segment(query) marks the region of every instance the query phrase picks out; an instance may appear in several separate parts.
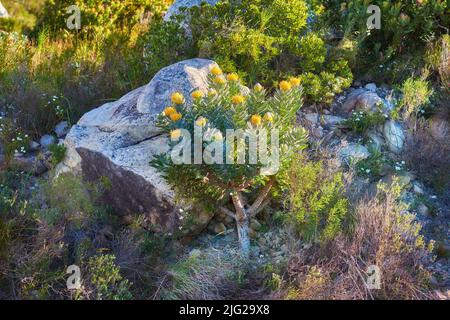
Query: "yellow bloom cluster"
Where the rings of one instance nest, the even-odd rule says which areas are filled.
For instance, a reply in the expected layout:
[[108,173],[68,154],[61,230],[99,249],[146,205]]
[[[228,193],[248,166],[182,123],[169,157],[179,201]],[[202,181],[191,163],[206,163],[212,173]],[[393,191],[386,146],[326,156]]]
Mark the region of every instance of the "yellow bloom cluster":
[[242,95],[234,95],[232,98],[232,102],[235,106],[236,105],[243,103],[245,100],[245,99]]
[[260,83],[258,83],[254,86],[254,90],[257,92],[261,92],[264,88],[263,87]]
[[218,76],[222,74],[222,69],[221,71],[220,67],[216,66],[211,69],[211,73],[216,76]]
[[226,83],[226,79],[222,76],[216,76],[213,81],[215,81],[213,82],[220,85],[224,85]]
[[170,133],[170,136],[172,140],[176,140],[180,138],[181,134],[181,130],[179,129],[174,129],[176,130],[172,130]]
[[261,125],[263,120],[266,122],[270,123],[274,121],[274,115],[270,112],[266,112],[263,117],[257,114],[252,115],[250,118],[250,122],[253,126],[257,126],[256,127]]
[[287,92],[287,91],[291,90],[292,86],[292,84],[290,82],[286,81],[281,81],[279,85],[280,90],[283,92]]
[[290,84],[294,87],[296,87],[300,85],[301,81],[299,78],[295,77],[291,77],[289,80]]
[[191,93],[191,97],[195,100],[201,99],[203,96],[203,95],[202,91],[198,90],[196,90]]
[[179,105],[184,103],[184,97],[182,93],[178,92],[174,92],[171,96],[171,100],[174,104],[178,104]]
[[197,122],[195,122],[197,126],[203,127],[206,126],[207,122],[207,119],[203,117],[199,117],[196,121]]
[[239,76],[235,73],[231,73],[227,75],[227,79],[228,81],[232,81],[235,82],[239,80]]

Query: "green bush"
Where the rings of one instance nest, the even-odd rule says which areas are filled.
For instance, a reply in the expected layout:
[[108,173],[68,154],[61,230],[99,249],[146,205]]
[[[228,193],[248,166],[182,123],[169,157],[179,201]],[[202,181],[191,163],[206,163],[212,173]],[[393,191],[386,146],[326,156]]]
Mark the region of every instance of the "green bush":
[[66,11],[69,6],[74,5],[79,7],[81,14],[81,29],[78,33],[83,37],[87,37],[100,32],[106,34],[119,30],[129,28],[139,23],[144,19],[160,18],[163,13],[172,2],[172,0],[135,0],[131,1],[109,0],[90,0],[86,1],[74,0],[47,0],[42,14],[36,27],[37,33],[47,28],[52,34],[65,33],[69,33],[72,31],[67,28],[67,20],[70,15]]
[[120,275],[120,268],[115,263],[115,256],[110,254],[106,255],[99,255],[91,257],[87,262],[87,268],[86,272],[89,276],[89,281],[95,292],[95,299],[102,300],[129,300],[133,298],[130,292],[130,283]]
[[430,87],[428,81],[418,78],[409,77],[403,84],[401,90],[403,94],[402,101],[401,99],[400,107],[403,107],[406,117],[417,116],[421,113],[425,113],[425,111],[422,107],[429,103],[432,95],[433,91]]
[[344,195],[344,186],[342,174],[338,173],[328,173],[321,162],[314,162],[307,160],[303,154],[299,154],[293,162],[288,174],[289,176],[289,209],[290,221],[294,226],[299,235],[307,241],[325,243],[331,240],[339,234],[343,232],[345,224],[349,218],[348,205],[348,201]]
[[[429,42],[438,39],[440,35],[448,33],[450,24],[448,1],[443,0],[429,1],[403,1],[399,0],[391,1],[377,0],[373,1],[363,0],[354,0],[343,2],[327,0],[322,2],[326,8],[325,14],[321,15],[323,23],[333,28],[335,32],[344,34],[344,39],[354,39],[358,44],[358,55],[355,68],[362,76],[369,70],[373,78],[390,82],[401,81],[414,70],[418,70],[423,64],[423,54]],[[368,30],[366,24],[370,14],[366,13],[369,5],[378,5],[381,10],[381,30]]]
[[[307,19],[310,10],[305,0],[297,0],[288,2],[276,0],[255,0],[235,1],[223,0],[214,6],[204,5],[188,9],[185,25],[188,31],[175,26],[182,17],[175,17],[172,21],[162,22],[157,33],[160,39],[154,37],[156,32],[151,30],[147,37],[148,49],[152,54],[148,55],[148,65],[160,60],[161,49],[172,51],[169,56],[171,62],[177,59],[200,56],[214,60],[227,72],[237,72],[245,82],[254,83],[258,80],[268,87],[277,86],[276,79],[297,75],[305,82],[305,97],[312,102],[329,103],[331,97],[351,84],[352,76],[346,62],[337,55],[332,57],[327,54],[325,43],[320,34],[308,30]],[[311,85],[316,88],[309,89]]]
[[342,122],[343,125],[349,128],[356,133],[362,134],[367,132],[367,130],[385,122],[387,115],[385,115],[380,111],[371,112],[365,111],[353,111],[350,118],[347,119]]

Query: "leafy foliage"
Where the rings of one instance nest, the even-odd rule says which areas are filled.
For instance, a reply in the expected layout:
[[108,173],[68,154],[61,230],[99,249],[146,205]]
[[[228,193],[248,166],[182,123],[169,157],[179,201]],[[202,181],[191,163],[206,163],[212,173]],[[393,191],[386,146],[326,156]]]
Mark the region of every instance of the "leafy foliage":
[[305,159],[305,155],[300,154],[295,159],[289,172],[289,210],[290,220],[301,237],[308,241],[315,242],[327,242],[343,232],[344,226],[349,217],[348,208],[348,201],[344,195],[344,186],[341,173],[327,175],[321,162],[312,162]]

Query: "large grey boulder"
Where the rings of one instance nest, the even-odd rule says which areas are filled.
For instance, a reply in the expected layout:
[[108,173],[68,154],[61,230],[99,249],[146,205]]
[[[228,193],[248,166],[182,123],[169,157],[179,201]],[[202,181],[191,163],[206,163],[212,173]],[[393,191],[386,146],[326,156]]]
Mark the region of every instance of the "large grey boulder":
[[8,18],[9,16],[8,12],[7,11],[4,6],[3,6],[1,2],[0,3],[0,18]]
[[195,6],[199,6],[203,3],[207,3],[213,5],[214,5],[220,0],[176,0],[169,8],[164,17],[164,20],[170,20],[171,17],[175,15],[180,14],[180,9],[183,8],[190,8]]
[[142,113],[161,113],[170,101],[170,95],[176,91],[182,92],[188,104],[192,102],[190,94],[193,90],[201,90],[205,95],[208,91],[207,80],[208,75],[213,67],[218,65],[214,62],[206,59],[190,59],[172,65],[162,69],[156,74],[154,78],[144,89],[137,102],[137,110]]
[[66,158],[58,168],[58,174],[70,171],[81,175],[90,182],[105,177],[111,182],[111,187],[106,190],[103,199],[122,215],[135,214],[145,214],[151,223],[162,231],[171,231],[177,225],[179,213],[174,203],[174,195],[172,191],[156,170],[148,163],[154,156],[168,151],[168,137],[162,134],[159,128],[154,125],[157,115],[170,103],[169,96],[172,91],[182,91],[186,97],[193,88],[206,88],[206,75],[209,66],[215,65],[213,61],[198,59],[184,61],[164,69],[155,76],[148,85],[134,90],[117,101],[106,104],[85,114],[67,135],[64,143],[67,148]]

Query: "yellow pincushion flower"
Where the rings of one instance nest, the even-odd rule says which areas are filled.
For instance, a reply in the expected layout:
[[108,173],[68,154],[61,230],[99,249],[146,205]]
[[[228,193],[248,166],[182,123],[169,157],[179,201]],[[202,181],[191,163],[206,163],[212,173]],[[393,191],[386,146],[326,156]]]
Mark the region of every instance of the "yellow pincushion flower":
[[290,84],[295,87],[299,86],[301,82],[301,80],[300,79],[296,77],[293,77],[289,79]]
[[262,119],[260,115],[252,115],[250,119],[251,124],[255,126],[257,126],[261,125],[262,121]]
[[222,85],[226,83],[225,77],[224,79],[222,76],[216,76],[214,79],[214,83]]
[[196,121],[197,122],[195,122],[197,126],[204,127],[207,123],[207,119],[203,117],[199,117]]
[[281,91],[284,92],[289,91],[292,87],[291,83],[287,81],[281,81],[279,85]]
[[170,133],[170,136],[172,140],[176,140],[180,138],[181,134],[181,130],[179,129],[174,129],[176,130],[172,130]]
[[182,115],[180,113],[176,112],[174,113],[173,113],[169,115],[170,119],[174,122],[179,121],[182,117]]
[[184,103],[184,96],[179,92],[174,92],[171,96],[171,101],[176,104],[180,104],[179,105]]
[[211,73],[216,76],[221,75],[222,73],[222,69],[221,71],[220,67],[216,66],[211,69]]
[[198,90],[196,90],[191,93],[191,97],[195,100],[199,99],[203,97],[203,95],[202,91]]
[[260,83],[258,83],[254,86],[254,90],[257,92],[261,92],[264,88],[263,87]]
[[232,81],[237,81],[239,80],[239,76],[235,73],[231,73],[227,75],[227,80]]
[[217,95],[217,91],[214,89],[210,89],[208,92],[208,96],[212,97],[213,96]]
[[243,103],[245,100],[245,99],[242,95],[234,95],[232,98],[232,102],[235,106],[236,105]]
[[177,112],[175,108],[171,107],[166,107],[163,112],[164,115],[168,117],[172,114]]
[[271,112],[267,112],[266,114],[265,112],[264,118],[263,116],[264,121],[269,122],[273,122],[274,118],[273,114]]

